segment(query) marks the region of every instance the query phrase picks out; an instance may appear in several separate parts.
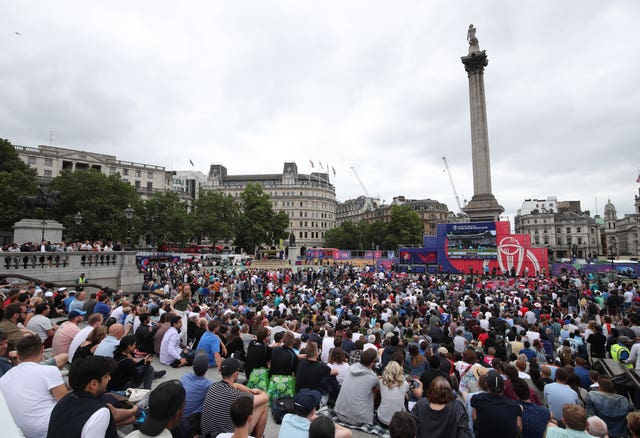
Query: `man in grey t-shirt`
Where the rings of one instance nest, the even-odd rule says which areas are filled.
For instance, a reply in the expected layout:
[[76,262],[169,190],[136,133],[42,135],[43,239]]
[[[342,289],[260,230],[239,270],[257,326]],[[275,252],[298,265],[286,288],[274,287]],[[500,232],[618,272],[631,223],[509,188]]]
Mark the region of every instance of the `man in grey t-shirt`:
[[29,321],[26,328],[39,336],[44,344],[45,348],[50,348],[54,333],[58,326],[52,323],[51,319],[49,318],[50,308],[49,304],[45,302],[41,302],[35,306],[35,315]]

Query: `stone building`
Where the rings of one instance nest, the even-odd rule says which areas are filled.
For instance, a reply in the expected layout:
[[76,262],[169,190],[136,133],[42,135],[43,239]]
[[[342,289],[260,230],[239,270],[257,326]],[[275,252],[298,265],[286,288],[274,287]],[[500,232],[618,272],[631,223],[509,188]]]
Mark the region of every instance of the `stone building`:
[[348,200],[337,204],[336,211],[336,226],[340,226],[344,222],[350,221],[354,223],[361,221],[365,213],[369,211],[372,211],[378,208],[381,200],[364,196],[360,196],[357,198]]
[[156,192],[171,189],[171,175],[163,166],[159,166],[118,160],[115,156],[77,150],[41,145],[36,148],[16,145],[14,147],[21,160],[36,170],[38,179],[42,183],[47,183],[57,176],[64,170],[73,171],[95,169],[106,175],[120,174],[123,181],[127,182],[135,187],[141,198],[148,199]]
[[294,236],[296,251],[292,255],[290,244],[289,257],[304,256],[308,247],[323,247],[325,232],[335,227],[336,221],[336,210],[337,204],[334,185],[330,183],[329,174],[316,172],[309,174],[298,173],[297,165],[293,162],[284,162],[283,173],[277,174],[229,175],[226,168],[218,164],[211,165],[207,185],[212,189],[219,190],[234,197],[238,198],[248,183],[255,183],[260,184],[271,199],[275,211],[285,211],[290,217],[288,232]]
[[194,202],[198,197],[200,189],[208,187],[208,176],[202,172],[193,170],[189,170],[187,171],[171,171],[171,189],[179,195],[182,200],[186,203],[188,212],[189,210],[190,212]]
[[377,221],[390,222],[391,218],[391,207],[394,205],[407,205],[414,211],[419,214],[423,224],[423,235],[435,235],[437,224],[451,222],[455,220],[455,214],[450,211],[446,205],[435,200],[429,199],[415,200],[407,199],[403,196],[398,196],[393,199],[391,205],[383,205],[371,210],[365,211],[362,216],[361,220],[368,223]]
[[623,218],[618,218],[616,209],[613,203],[609,199],[605,206],[604,215],[604,243],[606,247],[606,253],[608,257],[615,256],[613,257],[626,256],[637,258],[640,254],[640,188],[639,194],[635,196],[634,210],[634,214],[626,214]]
[[[579,201],[566,201],[558,202],[556,197],[548,197],[545,201],[538,200],[538,208],[531,208],[532,201],[535,205],[535,200],[525,200],[514,221],[516,234],[528,234],[531,238],[531,243],[533,247],[547,248],[549,252],[549,257],[553,259],[560,258],[589,258],[601,255],[603,250],[601,238],[601,230],[595,219],[590,216],[588,211],[581,212]],[[547,203],[544,207],[540,203]]]

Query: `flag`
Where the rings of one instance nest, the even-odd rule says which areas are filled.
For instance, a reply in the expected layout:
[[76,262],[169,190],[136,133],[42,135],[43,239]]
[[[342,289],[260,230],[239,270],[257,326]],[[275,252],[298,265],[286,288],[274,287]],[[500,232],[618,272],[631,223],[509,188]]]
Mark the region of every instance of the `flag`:
[[190,158],[189,161],[192,167],[194,167],[194,164],[192,160]]
[[315,167],[313,161],[309,160],[310,165],[313,169]]
[[320,168],[324,170],[324,168],[321,162],[319,160],[319,164]]
[[637,183],[640,183],[640,172],[636,180]]
[[334,167],[333,166],[331,167],[334,177],[336,176],[336,172]]

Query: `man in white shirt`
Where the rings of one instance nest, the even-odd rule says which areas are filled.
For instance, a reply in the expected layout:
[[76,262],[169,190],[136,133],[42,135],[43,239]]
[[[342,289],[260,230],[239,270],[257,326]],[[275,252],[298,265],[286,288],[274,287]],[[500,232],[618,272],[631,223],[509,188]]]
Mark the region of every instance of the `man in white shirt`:
[[321,349],[321,356],[320,358],[322,362],[327,363],[329,362],[329,356],[330,352],[334,347],[334,332],[332,328],[328,328],[323,339]]
[[67,392],[61,373],[55,366],[42,365],[38,364],[43,358],[44,348],[39,335],[28,335],[21,339],[16,346],[20,363],[6,372],[0,380],[0,388],[15,422],[26,437],[46,437],[51,413],[57,401],[61,399]]
[[159,354],[160,361],[162,364],[169,365],[173,367],[180,367],[189,364],[189,356],[193,357],[193,353],[181,348],[180,339],[180,330],[182,326],[182,317],[173,315],[170,319],[170,327],[163,337]]

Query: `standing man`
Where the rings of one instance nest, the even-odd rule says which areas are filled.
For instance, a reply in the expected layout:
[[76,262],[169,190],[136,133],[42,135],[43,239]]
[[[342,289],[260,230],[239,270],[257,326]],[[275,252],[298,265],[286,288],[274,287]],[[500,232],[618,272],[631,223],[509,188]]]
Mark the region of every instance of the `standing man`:
[[16,424],[27,437],[46,437],[50,415],[57,401],[61,399],[67,392],[61,373],[55,366],[39,365],[43,358],[44,350],[40,337],[36,335],[28,335],[18,341],[17,346],[17,352],[20,363],[6,372],[0,380],[0,389]]
[[84,311],[73,310],[68,313],[68,321],[63,323],[55,333],[52,343],[52,355],[56,355],[64,353],[69,354],[70,345],[74,338],[80,331],[79,325],[83,320]]
[[240,397],[252,397],[254,406],[249,429],[254,437],[262,437],[265,430],[268,414],[267,408],[268,404],[268,396],[266,392],[258,389],[250,389],[236,382],[240,368],[240,363],[234,358],[228,358],[221,362],[220,371],[222,380],[211,385],[207,393],[202,409],[201,430],[203,435],[209,434],[214,437],[221,433],[233,432],[234,426],[230,414],[230,409],[233,402]]
[[87,280],[85,276],[85,273],[81,273],[77,281],[78,285],[78,291],[81,292],[84,290],[83,287],[83,285],[87,283]]

